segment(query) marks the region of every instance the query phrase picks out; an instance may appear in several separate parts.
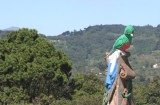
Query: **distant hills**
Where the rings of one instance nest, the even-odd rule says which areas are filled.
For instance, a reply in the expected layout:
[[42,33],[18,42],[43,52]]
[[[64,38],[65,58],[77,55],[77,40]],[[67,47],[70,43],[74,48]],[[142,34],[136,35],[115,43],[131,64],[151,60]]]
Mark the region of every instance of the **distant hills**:
[[[56,36],[47,36],[48,39],[53,43],[55,47],[65,52],[73,62],[73,72],[76,73],[82,72],[83,73],[91,72],[95,72],[96,74],[103,73],[106,67],[105,60],[104,61],[105,53],[106,51],[110,51],[113,44],[117,37],[123,33],[125,27],[124,25],[120,25],[116,24],[118,25],[102,25],[90,26],[86,28],[83,30],[76,31],[76,30],[72,32],[68,31],[64,32],[60,35]],[[145,75],[149,75],[151,76],[146,76],[147,78],[151,78],[159,74],[160,76],[160,68],[154,68],[153,67],[154,64],[158,64],[159,67],[160,67],[159,59],[160,51],[160,26],[159,24],[156,28],[150,25],[145,25],[147,26],[134,26],[135,30],[135,34],[133,38],[133,46],[128,50],[130,51],[132,55],[130,59],[131,64],[138,74],[139,76],[144,77],[144,73]],[[155,71],[153,72],[150,71]]]
[[1,30],[5,31],[15,31],[21,29],[19,27],[15,27],[14,26],[4,29]]
[[5,35],[11,31],[15,31],[21,29],[18,27],[9,27],[5,29],[0,29],[0,38],[4,37]]
[[[110,51],[112,47],[113,44],[119,35],[123,34],[123,33],[125,26],[120,24],[116,24],[112,25],[100,25],[90,26],[88,27],[83,30],[66,31],[61,34],[57,36],[43,36],[46,38],[58,49],[62,50],[72,61],[73,63],[72,72],[75,73],[88,73],[93,72],[98,75],[101,74],[105,75],[104,71],[107,65],[106,64],[104,59],[106,51]],[[133,67],[133,68],[138,74],[138,76],[137,76],[139,80],[143,80],[152,78],[156,75],[160,75],[160,26],[159,24],[156,28],[150,25],[145,25],[147,26],[134,26],[135,30],[135,34],[133,38],[133,46],[128,50],[130,51],[132,56],[129,59],[130,62]],[[17,27],[11,27],[0,31],[0,37],[3,37],[10,30],[15,30],[20,29]],[[156,69],[153,65],[157,65]]]

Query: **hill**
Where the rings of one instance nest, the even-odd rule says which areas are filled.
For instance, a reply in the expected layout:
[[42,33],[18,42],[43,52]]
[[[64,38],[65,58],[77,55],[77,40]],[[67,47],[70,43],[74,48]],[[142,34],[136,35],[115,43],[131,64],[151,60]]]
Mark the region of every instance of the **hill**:
[[17,27],[11,26],[13,27],[9,27],[5,29],[2,30],[4,31],[16,31],[20,29],[21,28]]
[[[104,69],[105,71],[106,66],[104,58],[105,54],[106,51],[110,51],[113,44],[117,37],[123,33],[125,26],[123,25],[98,25],[94,26],[90,26],[82,30],[76,31],[75,29],[73,32],[67,31],[57,36],[47,36],[48,39],[53,43],[55,47],[64,51],[74,63],[73,66],[73,73],[77,73],[81,72],[84,73],[93,72],[97,74],[104,74]],[[144,81],[147,74],[147,79],[153,78],[158,72],[160,70],[157,66],[157,68],[153,68],[154,63],[155,64],[160,65],[159,62],[158,58],[157,58],[160,53],[160,24],[156,27],[150,26],[151,25],[147,25],[145,26],[134,26],[135,30],[135,34],[133,40],[133,46],[128,50],[132,53],[131,54],[130,60],[131,64],[139,76],[138,77],[139,81],[140,80]]]
[[[43,35],[38,34],[36,30],[22,29],[10,33],[5,37],[0,39],[0,55],[1,66],[0,73],[1,77],[0,84],[1,89],[0,100],[0,104],[10,104],[21,105],[23,104],[28,105],[32,104],[55,105],[98,105],[102,104],[103,98],[103,93],[105,90],[104,83],[98,77],[105,77],[104,73],[103,73],[106,66],[103,59],[105,51],[109,51],[111,48],[111,43],[113,44],[115,40],[123,30],[124,26],[122,25],[109,25],[106,27],[100,26],[91,26],[83,30],[71,32],[68,31],[59,36],[53,37],[47,37]],[[160,101],[160,92],[158,87],[160,86],[160,77],[155,75],[159,75],[159,57],[160,53],[159,46],[159,27],[145,26],[144,27],[134,26],[138,29],[142,31],[143,29],[144,37],[137,33],[134,39],[134,46],[130,49],[129,49],[132,54],[130,60],[134,69],[137,72],[139,81],[141,82],[134,83],[133,88],[133,94],[136,105],[150,105],[154,104],[159,105]],[[71,65],[72,64],[68,58],[63,52],[56,49],[52,44],[52,43],[59,49],[63,50],[66,54],[76,57],[74,58],[70,57],[74,65],[73,71],[77,75],[70,75]],[[151,40],[147,46],[145,45],[147,38],[149,41],[149,37]],[[146,33],[150,32],[152,34],[150,36]],[[151,78],[154,77],[154,78],[151,82],[149,78]],[[143,39],[145,43],[140,43]],[[138,49],[135,47],[141,47],[142,49]],[[98,28],[100,31],[94,31]],[[95,74],[99,74],[97,78]],[[146,85],[138,83],[146,83]],[[104,32],[101,31],[101,27],[104,31]],[[89,32],[93,30],[93,33]],[[150,45],[152,41],[152,46]],[[136,46],[137,42],[139,44]],[[48,38],[49,40],[44,39]],[[100,72],[102,72],[102,76]],[[71,55],[76,54],[78,55]],[[82,72],[83,74],[79,73]]]

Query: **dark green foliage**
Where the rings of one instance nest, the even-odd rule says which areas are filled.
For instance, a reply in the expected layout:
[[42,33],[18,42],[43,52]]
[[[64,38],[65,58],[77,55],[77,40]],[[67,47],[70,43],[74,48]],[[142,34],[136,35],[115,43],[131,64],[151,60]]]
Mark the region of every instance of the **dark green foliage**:
[[[104,56],[105,58],[105,53],[110,51],[113,44],[117,37],[123,33],[125,26],[121,25],[98,25],[94,26],[89,26],[89,27],[79,31],[69,32],[67,31],[61,35],[57,36],[47,37],[49,39],[53,42],[56,48],[63,50],[74,63],[72,72],[75,74],[76,73],[86,73],[94,71],[95,73],[99,73],[100,72],[104,74],[105,73],[104,71],[107,65],[105,63]],[[146,74],[147,73],[149,69],[153,68],[153,65],[157,63],[159,66],[160,64],[158,58],[154,53],[155,51],[158,52],[160,48],[160,26],[155,27],[148,25],[144,26],[134,26],[135,30],[135,33],[133,37],[133,46],[131,46],[129,50],[131,53],[131,57],[128,59],[130,60],[134,70],[136,70],[137,74],[143,75],[144,71],[140,73],[138,72],[145,69]],[[154,75],[159,75],[158,70],[159,72],[159,69],[155,69],[158,71]],[[144,59],[148,57],[150,58],[148,59]],[[147,75],[148,77],[149,73],[145,75]]]
[[101,105],[102,103],[103,97],[103,93],[105,88],[102,81],[95,75],[93,74],[78,74],[76,75],[75,75],[72,81],[72,86],[70,86],[74,89],[74,93],[72,95],[73,99],[72,100],[68,100],[64,99],[58,100],[52,102],[52,105]]
[[[39,97],[34,100],[34,104],[47,105],[79,105],[93,105],[102,104],[103,95],[104,89],[105,89],[103,84],[102,81],[93,74],[79,74],[75,76],[73,77],[75,78],[70,79],[70,82],[68,83],[69,89],[63,88],[65,89],[61,89],[61,91],[67,91],[71,93],[72,94],[72,98],[70,99],[63,98],[57,99],[54,98],[50,95],[51,96],[47,96],[43,94],[39,95],[41,96]],[[59,94],[58,92],[57,95]]]
[[75,78],[74,76],[76,90],[74,91],[77,91],[75,95],[77,96],[81,96],[85,94],[86,95],[90,95],[99,93],[103,93],[102,92],[104,88],[103,86],[102,88],[103,83],[98,77],[93,74],[87,75],[82,74],[80,75],[75,75]]
[[153,79],[154,80],[145,85],[139,85],[141,84],[134,85],[134,98],[136,105],[159,105],[160,103],[160,77],[156,77]]
[[[55,44],[56,48],[62,49],[69,57],[74,63],[75,61],[74,65],[75,69],[81,72],[87,71],[90,69],[94,68],[93,66],[97,64],[99,62],[104,62],[105,51],[109,51],[111,49],[112,45],[113,44],[116,37],[118,37],[118,34],[123,32],[123,27],[125,26],[119,25],[104,26],[100,25],[102,26],[95,26],[91,27],[91,26],[82,31],[83,30],[78,31],[70,32],[63,33],[63,34],[56,37],[47,37],[50,39],[54,39],[52,40]],[[115,31],[113,27],[115,27],[117,28]],[[97,61],[98,60],[100,61]]]
[[[105,56],[105,52],[110,50],[114,42],[119,35],[123,34],[124,26],[122,25],[99,25],[95,26],[90,26],[82,31],[83,30],[71,32],[67,31],[61,35],[57,36],[49,37],[46,38],[50,39],[55,45],[55,47],[64,51],[74,63],[73,68],[73,72],[76,73],[82,72],[85,73],[92,72],[96,73],[100,72],[105,73],[104,71],[107,65],[106,66],[104,58]],[[152,82],[150,84],[150,81],[152,81],[154,77],[160,75],[160,69],[158,68],[153,68],[153,65],[156,64],[160,65],[160,56],[159,58],[160,52],[159,46],[160,40],[160,24],[156,27],[150,26],[151,25],[148,25],[144,26],[134,26],[135,28],[135,34],[133,38],[133,46],[128,50],[130,51],[132,56],[129,59],[130,62],[137,75],[133,83],[134,84],[138,82],[142,84],[141,85],[137,84],[139,85],[134,86],[134,92],[135,96],[134,96],[136,104],[137,105],[160,105],[154,102],[156,101],[159,102],[159,96],[154,97],[148,96],[148,89],[149,89]],[[149,90],[150,94],[154,93],[153,94],[158,93],[156,89],[160,86],[156,87]],[[77,93],[85,94],[85,92],[81,90]]]
[[[61,35],[52,37],[51,36],[47,37],[43,35],[39,35],[36,30],[23,29],[9,33],[6,37],[0,40],[0,104],[25,105],[29,105],[33,104],[38,105],[101,105],[103,98],[103,94],[105,90],[104,83],[98,78],[105,79],[105,74],[96,76],[99,72],[105,73],[104,70],[107,66],[104,59],[106,51],[110,51],[111,48],[116,38],[123,33],[124,27],[123,25],[98,25],[96,26],[90,26],[83,30],[71,32],[67,31]],[[132,55],[129,59],[131,64],[136,71],[137,75],[136,79],[133,82],[133,94],[136,105],[159,105],[160,103],[159,77],[155,78],[154,79],[155,75],[160,75],[159,68],[153,68],[153,64],[160,62],[159,57],[160,53],[159,46],[160,29],[159,24],[157,27],[153,27],[148,25],[149,26],[135,26],[136,29],[135,34],[133,41],[134,46],[129,49]],[[72,67],[69,58],[62,52],[63,50],[75,64]],[[62,50],[61,52],[57,50],[52,46],[53,42],[55,47]],[[71,77],[71,68],[75,74]],[[85,74],[93,71],[94,74]],[[47,40],[43,38],[48,38],[53,40]],[[142,83],[137,85],[137,82]],[[77,74],[81,72],[82,74]]]
[[[17,103],[21,101],[27,102],[31,102],[41,95],[42,93],[47,96],[51,96],[56,99],[58,99],[62,97],[66,97],[64,98],[70,97],[70,93],[66,93],[65,91],[60,91],[64,89],[69,86],[67,84],[69,80],[71,67],[71,63],[70,61],[64,53],[55,49],[52,44],[50,44],[47,40],[43,38],[38,35],[36,30],[20,29],[20,30],[9,33],[5,39],[1,39],[0,42],[0,97],[0,102],[5,104],[10,103],[16,102]],[[63,94],[68,94],[64,96]]]

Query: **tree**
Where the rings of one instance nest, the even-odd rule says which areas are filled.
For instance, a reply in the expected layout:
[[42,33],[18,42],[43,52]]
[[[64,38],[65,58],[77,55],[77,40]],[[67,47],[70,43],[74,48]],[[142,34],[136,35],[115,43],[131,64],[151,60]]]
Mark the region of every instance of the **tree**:
[[38,34],[36,30],[32,29],[30,30],[25,28],[17,31],[12,32],[8,34],[6,38],[2,39],[0,39],[0,94],[0,102],[3,104],[8,104],[10,103],[23,101],[28,102],[32,102],[35,98],[40,97],[42,93],[43,94],[47,96],[51,95],[54,99],[58,99],[62,97],[66,98],[70,96],[70,93],[68,93],[64,90],[68,89],[68,83],[70,75],[71,67],[71,62],[66,55],[62,52],[55,49],[54,46],[45,39]]
[[139,84],[134,85],[134,90],[133,88],[134,92],[134,96],[133,94],[135,101],[136,105],[159,105],[160,103],[160,87],[159,89],[160,85],[160,77],[156,77],[153,79],[154,80],[145,85]]

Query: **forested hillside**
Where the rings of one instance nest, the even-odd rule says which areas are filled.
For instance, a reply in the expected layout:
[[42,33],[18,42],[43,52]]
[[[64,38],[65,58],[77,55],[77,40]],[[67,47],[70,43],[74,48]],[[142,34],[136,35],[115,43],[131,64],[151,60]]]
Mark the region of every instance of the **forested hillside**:
[[[105,90],[103,79],[105,77],[104,72],[106,65],[104,60],[105,52],[110,50],[112,45],[117,37],[122,33],[125,26],[121,25],[102,25],[98,26],[91,26],[83,30],[71,32],[67,31],[58,36],[45,36],[40,34],[34,29],[21,29],[17,31],[9,32],[0,31],[1,36],[0,43],[0,104],[5,105],[75,105],[101,105],[103,100],[103,94]],[[135,101],[135,105],[160,105],[160,81],[159,77],[155,75],[159,75],[159,70],[160,42],[159,38],[160,34],[160,26],[155,27],[149,26],[135,26],[136,30],[133,42],[134,46],[130,50],[132,55],[130,59],[131,64],[137,73],[138,81],[135,81],[133,87],[133,96]],[[152,67],[156,62],[158,66]]]
[[[60,35],[56,36],[48,36],[47,38],[53,42],[56,48],[60,49],[65,52],[74,63],[73,65],[74,67],[72,71],[74,72],[72,73],[87,72],[95,72],[95,74],[103,74],[106,67],[106,66],[104,58],[105,54],[106,51],[110,51],[113,44],[117,37],[123,33],[125,26],[123,25],[97,25],[95,26],[90,26],[82,30],[77,31],[75,30],[72,32],[68,31],[64,32]],[[158,64],[156,65],[160,66],[159,60],[160,44],[160,24],[156,27],[150,26],[151,25],[147,25],[145,26],[134,26],[135,29],[135,33],[133,39],[133,45],[129,50],[131,53],[130,62],[133,67],[138,74],[137,79],[139,79],[143,80],[146,76],[147,75],[147,79],[150,78],[154,77],[154,75],[159,75],[160,68],[153,68],[153,65]]]

